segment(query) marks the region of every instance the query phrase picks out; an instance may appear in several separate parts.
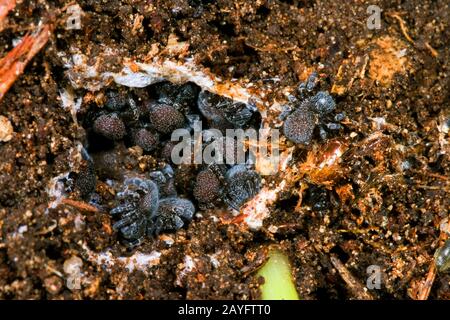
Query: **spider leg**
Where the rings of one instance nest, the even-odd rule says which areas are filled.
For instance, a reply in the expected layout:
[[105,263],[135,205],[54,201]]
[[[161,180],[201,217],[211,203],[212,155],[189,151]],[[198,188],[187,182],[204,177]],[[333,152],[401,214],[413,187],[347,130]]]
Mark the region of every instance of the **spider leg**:
[[233,199],[229,196],[228,195],[224,198],[224,202],[233,209],[237,211],[239,211],[240,208],[239,207],[235,199]]
[[319,133],[322,140],[326,140],[328,136],[327,132],[326,131],[323,126],[324,125],[319,125]]
[[155,222],[149,231],[152,232],[149,234],[154,234],[156,236],[160,234],[160,233],[164,228],[164,224],[161,218],[157,218]]
[[141,196],[136,191],[130,190],[124,190],[126,191],[118,192],[116,196],[118,200],[125,200],[128,198],[138,199]]
[[146,223],[145,219],[140,221],[135,221],[128,225],[120,229],[120,233],[121,233],[123,239],[129,241],[133,241],[136,239],[142,238],[145,234]]
[[143,182],[143,181],[145,181],[140,178],[132,177],[134,178],[129,178],[125,179],[124,184],[127,186],[134,185],[139,187]]
[[114,208],[110,211],[110,215],[114,216],[132,211],[136,208],[135,207],[133,204],[122,204],[124,205],[120,205]]
[[311,73],[306,81],[306,82],[299,83],[301,84],[297,87],[297,92],[299,93],[301,98],[304,98],[306,90],[308,92],[314,91],[313,90],[317,84],[317,79],[318,75],[316,72],[312,72],[314,73]]
[[183,227],[184,223],[184,221],[178,216],[174,216],[172,221],[174,225],[173,226],[175,230],[177,230]]
[[123,244],[128,248],[131,249],[138,246],[143,243],[144,238],[143,236],[135,240],[130,241],[126,240],[122,240]]
[[342,125],[341,125],[337,123],[334,123],[330,122],[332,123],[327,123],[326,126],[328,129],[333,130],[338,130],[343,128]]
[[129,212],[125,215],[120,218],[122,219],[113,224],[113,228],[114,230],[118,230],[132,223],[136,217],[136,216],[133,211]]
[[186,218],[184,219],[190,220],[192,218],[191,211],[189,210],[185,210],[182,208],[174,208],[173,211],[175,214],[175,218],[181,217],[182,218]]
[[317,80],[318,74],[316,72],[312,72],[314,73],[311,73],[307,80],[306,85],[306,89],[309,93],[310,92],[315,88],[317,84]]

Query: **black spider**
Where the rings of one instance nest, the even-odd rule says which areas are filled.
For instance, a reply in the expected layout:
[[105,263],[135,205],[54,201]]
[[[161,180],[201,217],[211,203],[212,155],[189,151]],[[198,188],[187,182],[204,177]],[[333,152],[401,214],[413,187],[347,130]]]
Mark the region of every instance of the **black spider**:
[[78,172],[70,172],[67,177],[61,179],[60,181],[64,184],[65,188],[65,192],[72,192],[77,190],[82,198],[86,200],[90,199],[94,192],[96,187],[97,179],[95,172],[95,166],[93,160],[84,147],[80,149],[83,161]]
[[261,177],[255,170],[251,169],[252,165],[242,164],[248,162],[248,154],[243,149],[242,159],[239,159],[238,145],[234,142],[230,144],[222,141],[223,137],[217,139],[213,138],[209,139],[206,137],[204,147],[216,142],[222,142],[222,156],[232,156],[232,159],[235,164],[225,164],[221,162],[218,163],[214,160],[196,175],[196,181],[194,185],[193,194],[197,201],[201,209],[205,209],[210,208],[223,202],[233,209],[238,210],[247,201],[256,195],[260,189],[261,181]]
[[206,209],[211,208],[218,204],[223,194],[225,174],[226,172],[226,165],[221,165],[213,163],[207,166],[203,169],[197,174],[196,179],[193,190],[194,197],[198,202],[200,209]]
[[234,101],[230,99],[205,91],[201,91],[198,96],[198,107],[202,115],[207,119],[210,126],[219,129],[224,129],[241,128],[250,122],[255,111],[257,110],[255,106]]
[[191,114],[191,107],[195,106],[199,90],[199,89],[195,84],[191,83],[182,84],[182,85],[173,84],[169,82],[162,82],[154,85],[153,89],[159,103],[171,105],[181,112],[185,115]]
[[157,186],[153,181],[139,178],[129,178],[124,181],[124,189],[117,194],[117,198],[122,203],[109,212],[113,217],[117,216],[121,218],[113,225],[113,229],[119,230],[125,245],[129,247],[133,247],[139,245],[147,233],[149,225],[149,221],[156,216],[159,200],[159,191]]
[[195,212],[195,208],[191,201],[184,199],[176,197],[168,197],[170,198],[160,199],[158,209],[156,215],[153,217],[152,222],[149,226],[149,234],[157,235],[163,231],[175,231],[183,227],[185,223],[191,221]]
[[166,165],[165,167],[160,170],[154,171],[149,174],[150,178],[156,183],[159,189],[160,197],[172,197],[177,195],[174,178],[175,174],[174,170],[170,165]]
[[156,171],[151,173],[152,178],[156,179],[156,183],[149,179],[133,178],[126,179],[124,182],[124,189],[117,194],[117,198],[121,203],[109,212],[114,217],[119,217],[119,220],[113,225],[113,229],[119,231],[123,242],[127,247],[132,248],[142,243],[146,235],[150,236],[157,235],[163,231],[178,230],[191,220],[195,212],[195,207],[189,200],[178,198],[173,192],[167,193],[173,195],[166,198],[160,199],[160,188],[167,188],[167,183],[173,173],[170,168],[165,167],[162,171]]
[[255,170],[249,169],[244,164],[238,164],[229,169],[225,175],[226,185],[224,192],[224,199],[225,203],[235,210],[239,210],[242,205],[247,201],[255,196],[259,191],[261,187],[261,177]]
[[93,127],[94,132],[103,136],[111,140],[119,140],[123,138],[126,134],[126,128],[124,123],[117,113],[113,112],[114,113],[103,113],[94,120]]
[[[297,89],[297,95],[289,95],[290,103],[286,106],[286,110],[280,116],[284,121],[283,128],[283,132],[287,139],[295,143],[308,145],[311,142],[315,128],[319,124],[320,135],[324,140],[327,136],[327,132],[325,128],[332,130],[337,130],[342,128],[341,124],[333,123],[322,124],[327,120],[327,116],[335,109],[336,103],[327,91],[318,91],[315,95],[311,95],[317,83],[317,74],[313,73],[309,77],[306,83],[301,83]],[[344,117],[341,113],[335,116],[334,121],[340,121]]]

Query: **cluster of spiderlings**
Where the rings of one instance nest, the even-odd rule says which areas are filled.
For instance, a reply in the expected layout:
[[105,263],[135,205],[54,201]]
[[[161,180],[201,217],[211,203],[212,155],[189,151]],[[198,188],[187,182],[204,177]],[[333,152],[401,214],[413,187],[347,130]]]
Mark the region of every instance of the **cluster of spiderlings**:
[[[318,126],[320,130],[320,135],[324,140],[327,136],[326,128],[332,130],[342,129],[339,124],[330,122],[325,125],[322,124],[327,120],[327,116],[335,109],[336,103],[327,91],[320,91],[313,95],[311,95],[317,83],[317,73],[311,74],[306,83],[300,84],[295,95],[289,95],[290,103],[286,108],[285,112],[282,113],[281,118],[284,122],[283,127],[283,132],[287,139],[294,143],[306,145],[310,143],[313,137],[315,129]],[[334,121],[342,120],[342,113],[335,117]]]
[[[217,129],[223,132],[226,129],[259,129],[261,118],[254,105],[242,103],[202,90],[194,84],[175,85],[165,81],[146,88],[126,91],[118,90],[110,90],[105,93],[105,101],[103,105],[93,105],[78,116],[87,133],[84,145],[89,155],[85,171],[75,175],[74,184],[80,190],[85,199],[91,198],[91,203],[110,211],[113,221],[113,229],[117,231],[122,241],[126,246],[133,247],[139,244],[147,237],[155,236],[163,232],[175,231],[185,226],[193,217],[197,210],[207,210],[220,207],[238,210],[260,190],[261,178],[250,163],[232,165],[215,163],[198,165],[192,164],[175,165],[171,160],[171,151],[177,142],[171,141],[171,135],[174,130],[182,128],[193,132],[193,120],[201,120],[202,130]],[[130,164],[130,147],[139,147],[143,155],[147,155],[155,159],[156,167],[164,169],[149,169],[145,172]],[[95,185],[98,180],[117,189],[115,203],[111,209],[110,201],[95,193]],[[216,141],[205,133],[203,148]],[[238,153],[234,146],[228,148],[225,152]],[[244,160],[248,160],[247,152]]]

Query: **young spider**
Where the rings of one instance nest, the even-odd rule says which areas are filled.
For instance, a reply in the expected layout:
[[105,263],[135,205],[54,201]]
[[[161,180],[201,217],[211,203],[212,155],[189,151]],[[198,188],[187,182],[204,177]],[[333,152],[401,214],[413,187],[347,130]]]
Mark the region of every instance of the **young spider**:
[[195,208],[191,201],[182,198],[174,197],[169,197],[160,200],[157,212],[149,225],[148,230],[149,235],[152,234],[157,235],[164,231],[175,231],[182,228],[185,224],[191,221],[195,213]]
[[129,178],[124,181],[124,189],[116,195],[121,203],[110,211],[111,216],[119,216],[120,219],[113,225],[113,229],[119,230],[125,245],[130,248],[139,245],[147,234],[149,224],[150,220],[156,216],[159,202],[159,191],[157,186],[153,181],[139,178]]
[[[325,123],[329,120],[328,115],[335,109],[336,103],[327,91],[320,91],[313,95],[312,93],[317,84],[317,73],[312,73],[309,77],[306,83],[302,83],[298,86],[296,95],[292,94],[288,96],[289,102],[280,116],[280,119],[284,121],[283,128],[283,132],[287,139],[295,143],[307,145],[311,142],[315,128],[319,125],[320,138],[325,139],[328,137],[327,130],[337,130],[343,128],[340,124],[332,122]],[[334,117],[334,121],[339,121],[343,119],[344,114],[339,114]]]

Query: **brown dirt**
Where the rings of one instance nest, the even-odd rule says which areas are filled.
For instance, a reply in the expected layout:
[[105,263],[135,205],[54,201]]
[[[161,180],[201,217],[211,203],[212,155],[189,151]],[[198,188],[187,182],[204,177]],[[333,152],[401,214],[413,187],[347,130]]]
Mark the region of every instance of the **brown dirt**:
[[[249,299],[258,297],[258,282],[251,273],[263,262],[266,246],[276,242],[286,249],[292,262],[298,291],[303,299],[348,299],[356,297],[331,264],[330,255],[335,254],[360,284],[365,284],[367,266],[380,265],[385,275],[381,290],[370,291],[378,299],[404,299],[415,297],[418,284],[426,278],[440,239],[439,223],[449,215],[449,179],[450,173],[448,135],[439,130],[449,118],[449,1],[344,1],[204,1],[198,0],[110,1],[106,4],[90,0],[78,2],[84,11],[82,31],[67,31],[60,11],[68,2],[60,1],[19,1],[0,34],[0,57],[12,49],[12,41],[34,28],[41,19],[54,22],[56,27],[48,44],[31,62],[0,104],[0,114],[9,118],[15,132],[12,140],[0,143],[0,299],[180,299]],[[155,43],[164,48],[171,33],[189,44],[189,51],[198,63],[224,79],[239,78],[273,90],[267,99],[283,97],[280,88],[293,88],[313,70],[320,70],[322,87],[331,91],[336,99],[338,111],[347,114],[341,138],[348,148],[330,184],[308,171],[280,197],[261,231],[253,232],[241,225],[212,222],[211,217],[196,218],[187,228],[165,236],[175,240],[171,247],[161,238],[147,242],[139,248],[139,252],[161,251],[160,262],[146,273],[139,271],[129,273],[122,268],[114,268],[109,272],[90,260],[80,244],[84,241],[94,253],[110,247],[116,256],[129,254],[118,242],[107,213],[82,210],[66,204],[46,211],[50,200],[47,191],[50,180],[61,173],[82,168],[70,168],[71,151],[85,136],[84,130],[75,124],[69,112],[61,108],[59,91],[68,83],[61,55],[74,46],[93,57],[105,46],[120,49],[124,56],[144,59]],[[73,255],[83,258],[83,281],[81,291],[66,288],[63,263]],[[449,299],[450,276],[438,274],[431,290],[430,299]],[[376,3],[383,9],[381,30],[369,30],[366,26],[366,7]],[[126,159],[128,168],[143,172],[152,166],[153,161],[128,149]],[[296,152],[294,167],[306,161],[307,149]],[[184,274],[186,254],[192,258],[197,267]],[[95,100],[97,94],[79,90],[85,102]],[[108,198],[107,186],[99,184],[97,190]],[[109,68],[119,66],[121,57],[108,62]],[[213,253],[220,263],[214,268],[209,259]],[[85,112],[90,103],[83,103],[81,113]],[[278,226],[278,232],[269,232],[271,226]],[[77,219],[85,224],[76,228]],[[298,206],[299,192],[303,202]],[[279,83],[270,81],[279,76]]]

